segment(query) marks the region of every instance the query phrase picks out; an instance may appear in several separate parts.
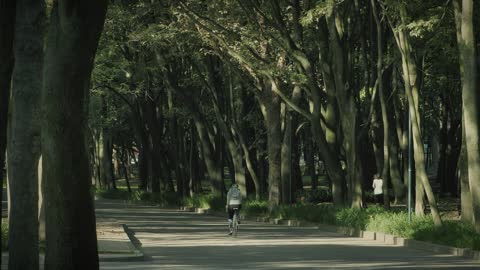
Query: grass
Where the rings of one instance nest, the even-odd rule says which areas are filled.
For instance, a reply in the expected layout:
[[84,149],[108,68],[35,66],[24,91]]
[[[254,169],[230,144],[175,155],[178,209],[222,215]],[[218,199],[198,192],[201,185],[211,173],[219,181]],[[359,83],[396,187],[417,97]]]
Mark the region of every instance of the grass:
[[195,196],[185,198],[182,203],[183,206],[187,207],[202,208],[206,208],[214,210],[219,211],[223,210],[225,206],[225,199],[222,198],[218,196],[208,195],[193,195]]
[[445,220],[442,226],[438,227],[434,226],[433,219],[429,215],[422,217],[413,216],[411,222],[408,222],[408,215],[405,211],[393,210],[386,210],[381,207],[371,207],[364,209],[342,208],[335,208],[331,203],[309,204],[281,205],[269,212],[268,203],[265,201],[249,201],[244,204],[243,213],[248,216],[260,216],[274,218],[306,221],[354,228],[364,230],[382,232],[406,238],[462,248],[468,248],[476,250],[480,250],[480,234],[476,233],[472,225],[463,223],[458,221]]

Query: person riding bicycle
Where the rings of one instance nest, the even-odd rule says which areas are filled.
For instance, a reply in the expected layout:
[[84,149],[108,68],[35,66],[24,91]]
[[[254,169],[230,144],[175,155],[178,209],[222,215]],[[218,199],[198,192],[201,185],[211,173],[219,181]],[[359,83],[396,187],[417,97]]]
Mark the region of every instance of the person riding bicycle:
[[230,236],[232,233],[232,227],[234,211],[234,208],[238,208],[238,214],[240,210],[242,202],[242,198],[240,190],[237,184],[234,183],[230,188],[227,194],[227,198],[226,207],[228,214],[228,223],[230,231],[229,234]]

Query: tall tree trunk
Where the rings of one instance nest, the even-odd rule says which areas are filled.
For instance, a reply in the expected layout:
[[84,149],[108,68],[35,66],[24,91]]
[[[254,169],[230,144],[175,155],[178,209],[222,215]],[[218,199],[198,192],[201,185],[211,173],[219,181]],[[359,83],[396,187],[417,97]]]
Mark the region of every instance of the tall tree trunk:
[[197,135],[195,131],[195,127],[192,125],[190,125],[190,138],[191,136],[190,143],[189,163],[190,169],[189,167],[190,174],[189,172],[190,181],[189,179],[190,184],[190,188],[191,194],[189,195],[197,194],[201,193],[201,182],[199,170],[199,159],[197,141]]
[[188,175],[186,169],[187,168],[186,163],[186,159],[185,154],[186,152],[183,126],[177,125],[176,133],[176,137],[178,142],[177,165],[176,175],[177,179],[177,192],[183,197],[187,196],[188,190],[189,188],[187,179]]
[[143,191],[147,191],[148,186],[150,177],[150,165],[149,160],[151,155],[150,150],[148,136],[147,132],[142,128],[137,131],[140,133],[139,136],[139,158],[138,163],[139,161],[139,190]]
[[[295,131],[293,131],[292,144],[292,172],[291,170],[292,178],[292,203],[296,202],[296,198],[295,196],[299,190],[303,190],[303,184],[302,175],[300,167],[300,159],[301,155],[300,148],[300,136],[297,135]],[[299,116],[293,116],[294,124],[291,126],[298,126],[298,120]]]
[[285,113],[284,126],[284,135],[281,150],[281,203],[291,203],[292,199],[292,193],[291,195],[292,187],[292,136],[293,138],[292,129],[292,112],[288,111]]
[[461,7],[461,34],[459,46],[461,76],[462,80],[462,99],[466,147],[468,166],[468,176],[470,189],[472,198],[475,226],[477,232],[480,232],[480,139],[480,118],[479,114],[480,100],[480,96],[476,87],[477,74],[475,45],[476,46],[474,33],[473,16],[474,7],[473,0],[463,0]]
[[268,195],[270,207],[273,207],[280,204],[281,194],[280,195],[281,171],[281,146],[282,142],[280,108],[280,97],[276,95],[268,89],[263,90],[267,92],[261,97],[261,104],[265,107],[264,114],[264,120],[267,132],[267,144],[268,166]]
[[[293,118],[293,109],[286,107],[285,118],[285,125],[284,134],[281,151],[281,174],[282,180],[281,185],[282,189],[282,203],[292,203],[293,197],[293,163],[293,138],[295,135],[296,124]],[[296,106],[300,102],[301,96],[301,90],[300,86],[295,86],[293,90],[292,97],[292,101]]]
[[[406,19],[406,11],[404,6],[402,6],[400,12],[402,19],[402,28],[399,32],[397,37],[398,46],[399,46],[402,58],[402,67],[405,85],[405,90],[408,101],[409,111],[411,118],[414,149],[414,155],[416,174],[416,179],[418,184],[416,188],[417,202],[423,200],[424,192],[426,193],[435,225],[439,227],[442,223],[438,210],[435,198],[427,176],[425,165],[425,158],[421,133],[420,117],[418,99],[417,74],[417,69],[412,54],[412,50],[408,34],[406,28],[404,27]],[[416,207],[416,214],[421,214],[421,210]]]
[[100,136],[100,141],[99,139],[100,149],[99,155],[100,163],[100,177],[101,181],[108,190],[116,189],[116,187],[113,173],[112,154],[113,150],[111,146],[112,144],[111,139],[112,141],[111,134],[103,127]]
[[315,161],[315,143],[312,137],[310,136],[309,136],[305,138],[305,142],[303,150],[304,150],[304,154],[306,161],[306,170],[311,180],[311,188],[312,190],[316,190],[318,186],[318,177],[316,172]]
[[242,150],[238,146],[238,144],[234,137],[234,134],[231,133],[231,128],[228,127],[220,111],[218,100],[213,105],[217,122],[225,140],[227,148],[230,154],[233,165],[234,176],[234,180],[239,186],[242,196],[247,196],[245,170],[243,163]]
[[466,223],[474,223],[474,216],[473,207],[472,196],[469,183],[468,170],[468,163],[466,145],[464,124],[462,122],[462,145],[459,159],[458,160],[458,169],[459,173],[458,175],[460,183],[461,203],[461,220]]
[[150,183],[151,191],[156,193],[160,192],[160,186],[161,168],[160,164],[161,154],[161,139],[160,124],[157,118],[156,103],[150,98],[151,92],[149,96],[145,98],[147,99],[144,104],[145,108],[145,113],[146,123],[148,127],[149,132],[148,137],[150,151],[151,160],[150,169],[151,175],[151,179]]
[[383,38],[382,34],[383,32],[382,25],[377,13],[376,7],[375,0],[371,0],[372,10],[373,8],[373,14],[376,22],[377,38],[377,74],[379,95],[379,99],[381,107],[381,111],[383,126],[383,164],[382,175],[383,183],[384,205],[385,208],[390,208],[390,201],[388,189],[389,184],[390,180],[390,168],[389,164],[390,156],[389,146],[390,142],[389,125],[389,121],[387,109],[387,102],[384,91],[383,75]]
[[[293,195],[293,159],[294,146],[293,142],[295,135],[296,124],[293,119],[293,110],[286,105],[285,120],[285,128],[283,138],[281,157],[282,161],[281,167],[282,185],[282,202],[287,203],[292,203]],[[295,105],[299,103],[301,98],[302,90],[299,86],[295,86],[293,90],[292,96],[292,100]]]
[[43,1],[34,1],[18,0],[17,4],[15,28],[14,54],[15,62],[12,77],[12,90],[10,108],[10,117],[8,125],[8,178],[10,190],[9,239],[9,269],[39,269],[39,250],[38,243],[39,239],[38,222],[38,163],[41,151],[40,142],[40,102],[42,82],[43,48],[45,16],[45,6]]
[[357,208],[362,208],[362,190],[360,178],[357,174],[357,144],[356,129],[357,111],[354,99],[354,95],[349,82],[347,67],[345,66],[347,58],[341,39],[341,33],[338,32],[341,26],[337,25],[337,14],[332,10],[326,16],[329,33],[330,48],[332,55],[333,76],[335,84],[335,89],[337,101],[340,113],[340,120],[344,137],[343,142],[345,149],[347,172],[347,182],[349,186],[348,190],[351,201],[351,206]]
[[206,129],[205,124],[202,118],[199,114],[194,113],[192,115],[200,142],[202,150],[203,157],[207,171],[208,176],[209,176],[212,188],[212,193],[217,196],[223,196],[222,181],[222,173],[217,163],[218,161],[216,158],[213,146],[211,142]]
[[90,78],[98,42],[105,18],[108,0],[86,0],[82,1],[64,0],[54,3],[50,19],[50,28],[48,33],[44,70],[44,79],[42,101],[44,111],[42,127],[43,178],[45,182],[46,236],[45,270],[62,270],[99,269],[94,207],[90,187],[89,157],[86,145],[85,130],[87,120],[84,101],[89,93]]
[[[16,0],[0,0],[0,62],[2,63],[0,66],[0,183],[1,187],[0,192],[0,202],[3,201],[3,184],[4,176],[5,156],[7,145],[7,127],[11,82],[11,78],[13,67],[14,58],[13,55],[13,44],[16,7]],[[3,237],[0,233],[0,251],[2,248],[1,244],[3,241]],[[0,223],[2,225],[2,216],[0,213]],[[0,255],[0,265],[3,263]],[[0,212],[1,214],[3,210],[0,205]]]
[[121,150],[120,157],[120,164],[125,180],[127,187],[128,192],[131,193],[132,191],[130,183],[130,175],[129,171],[130,161],[129,154],[126,146],[124,145],[123,145]]

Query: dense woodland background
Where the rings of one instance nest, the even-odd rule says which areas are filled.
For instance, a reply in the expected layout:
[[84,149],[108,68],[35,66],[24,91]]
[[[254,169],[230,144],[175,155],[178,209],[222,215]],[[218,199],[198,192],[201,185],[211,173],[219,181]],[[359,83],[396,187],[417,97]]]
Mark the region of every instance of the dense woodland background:
[[[5,149],[10,197],[9,225],[10,231],[11,269],[38,269],[38,244],[28,248],[21,244],[38,238],[39,195],[38,162],[41,155],[41,198],[45,201],[39,212],[46,217],[46,269],[78,269],[72,263],[91,260],[91,269],[98,268],[91,183],[98,189],[114,190],[125,184],[129,192],[140,191],[179,199],[204,194],[223,198],[231,182],[238,183],[244,197],[268,201],[271,209],[282,204],[328,201],[339,207],[362,208],[372,204],[372,176],[378,172],[384,180],[384,206],[405,205],[409,172],[409,149],[412,158],[415,215],[431,214],[436,225],[440,226],[446,209],[452,206],[463,222],[473,224],[480,233],[480,154],[479,143],[480,83],[478,74],[480,43],[480,2],[471,0],[203,0],[157,1],[153,0],[79,1],[52,1],[0,0],[0,152],[3,165]],[[409,117],[411,121],[412,150],[409,147]]]

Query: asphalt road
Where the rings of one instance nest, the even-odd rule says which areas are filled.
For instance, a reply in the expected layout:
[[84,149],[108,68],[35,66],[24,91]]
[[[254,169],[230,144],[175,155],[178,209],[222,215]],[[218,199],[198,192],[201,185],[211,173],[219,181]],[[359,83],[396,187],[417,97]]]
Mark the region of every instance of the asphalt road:
[[135,242],[145,254],[147,259],[141,262],[104,262],[100,265],[102,270],[180,269],[184,270],[213,269],[473,269],[480,269],[480,264],[453,256],[388,245],[381,243],[319,230],[315,228],[297,228],[245,221],[241,224],[238,238],[233,238],[227,235],[226,219],[154,207],[128,205],[116,202],[102,202],[97,205],[97,215],[125,223],[133,233]]

